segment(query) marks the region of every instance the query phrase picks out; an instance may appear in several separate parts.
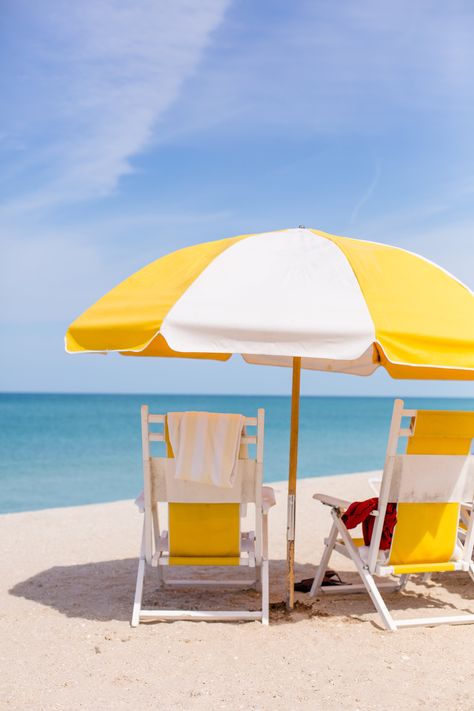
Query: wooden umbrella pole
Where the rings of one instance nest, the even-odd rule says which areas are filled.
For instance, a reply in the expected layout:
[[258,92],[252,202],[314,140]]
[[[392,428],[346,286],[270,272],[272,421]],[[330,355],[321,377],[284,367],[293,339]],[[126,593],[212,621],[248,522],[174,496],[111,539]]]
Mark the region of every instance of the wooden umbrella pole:
[[294,569],[295,547],[295,530],[296,496],[299,419],[300,397],[301,357],[293,357],[291,417],[288,493],[287,532],[287,609],[291,610],[294,606]]

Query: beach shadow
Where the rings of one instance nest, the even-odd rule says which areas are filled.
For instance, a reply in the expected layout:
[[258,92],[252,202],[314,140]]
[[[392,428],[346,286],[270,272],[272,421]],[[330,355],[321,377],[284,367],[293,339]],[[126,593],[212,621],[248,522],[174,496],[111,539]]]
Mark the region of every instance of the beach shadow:
[[473,581],[467,572],[453,572],[448,574],[434,573],[429,581],[420,581],[420,585],[423,585],[428,592],[439,588],[444,588],[450,593],[458,595],[466,601],[474,602],[474,586]]
[[[68,617],[99,621],[130,621],[133,602],[138,560],[133,558],[64,566],[55,566],[17,584],[9,590],[9,594],[47,606]],[[291,624],[310,618],[337,618],[349,623],[360,622],[367,623],[367,615],[375,611],[367,594],[346,594],[332,595],[324,593],[313,599],[303,593],[295,593],[295,609],[289,614],[286,609],[286,560],[270,560],[270,614],[272,624]],[[253,590],[214,590],[205,588],[157,589],[155,570],[149,568],[145,581],[143,601],[145,606],[167,608],[208,609],[259,609],[260,594]],[[415,585],[409,584],[403,593],[391,593],[384,596],[392,612],[411,611],[418,616],[422,609],[448,610],[459,613],[472,611],[430,594],[430,587],[437,588],[438,579],[449,593],[455,593],[467,601],[474,597],[472,586],[467,576],[452,574],[457,578],[449,580],[435,577],[432,583],[422,583],[420,578]],[[314,564],[296,563],[295,579],[299,580],[314,576]],[[344,571],[341,575],[344,582],[355,584],[359,582],[358,575]],[[190,570],[180,569],[176,577],[189,575]],[[205,576],[206,570],[192,569],[200,575]],[[236,578],[235,568],[226,573]]]
[[39,573],[32,577],[17,584],[9,590],[9,594],[39,603],[52,608],[69,617],[105,621],[115,620],[126,621],[130,620],[134,593],[137,568],[137,558],[113,560],[66,566],[55,566]]
[[[432,582],[424,582],[421,575],[412,576],[405,590],[400,592],[382,592],[383,597],[391,613],[397,618],[430,616],[437,611],[455,614],[474,614],[474,605],[468,603],[474,601],[474,589],[467,573],[451,573],[447,575],[434,575]],[[295,611],[289,616],[282,601],[272,606],[274,622],[295,622],[305,618],[323,617],[333,617],[348,623],[360,622],[367,624],[367,615],[375,612],[374,605],[366,592],[353,594],[332,594],[322,593],[313,599],[307,594],[295,593]],[[355,572],[339,572],[345,584],[359,585],[362,581]],[[370,623],[375,627],[383,629],[379,616]],[[452,599],[456,596],[461,597],[470,607],[464,605],[458,600]],[[311,571],[308,577],[313,577],[315,570],[314,566],[310,566]],[[304,566],[297,566],[297,572],[304,572]],[[300,579],[296,574],[295,579]]]
[[[65,566],[55,566],[39,573],[17,584],[9,590],[9,594],[47,606],[68,617],[99,621],[130,621],[134,596],[138,562],[136,558],[120,559]],[[245,590],[246,569],[237,571],[233,567],[223,573],[223,577],[227,576],[235,578],[237,574],[242,574],[243,590],[199,588],[158,589],[156,578],[156,569],[148,567],[144,585],[143,606],[166,608],[209,609],[259,609],[260,594],[253,590]],[[286,560],[272,561],[270,563],[270,577],[271,599],[276,600],[283,599],[285,592]],[[187,577],[191,574],[203,577],[209,574],[209,570],[194,568],[190,570],[183,567],[172,571],[175,577]],[[307,576],[311,574],[315,567],[302,565],[300,570]]]

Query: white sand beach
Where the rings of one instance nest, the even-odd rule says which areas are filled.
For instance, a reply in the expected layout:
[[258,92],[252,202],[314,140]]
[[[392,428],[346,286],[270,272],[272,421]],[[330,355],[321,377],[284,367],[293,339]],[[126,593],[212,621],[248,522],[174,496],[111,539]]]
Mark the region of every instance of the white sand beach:
[[[471,648],[474,625],[408,629],[393,633],[384,632],[367,596],[332,596],[310,602],[306,594],[297,594],[296,610],[289,618],[284,611],[286,496],[285,483],[276,483],[277,504],[270,517],[271,624],[267,629],[258,623],[215,623],[195,622],[149,623],[132,630],[129,624],[135,582],[141,518],[131,501],[6,515],[0,516],[0,708],[18,711],[154,709],[159,711],[236,709],[335,710],[448,709],[474,709],[474,683]],[[354,499],[369,498],[368,473],[299,481],[298,489],[296,579],[312,575],[328,525],[328,512],[310,497],[317,490]],[[433,577],[431,583],[409,582],[405,593],[387,596],[396,615],[447,614],[474,610],[474,585],[464,573]],[[192,605],[219,603],[220,595],[242,602],[242,593],[179,592]],[[356,581],[348,562],[336,555],[331,562],[346,581]],[[149,575],[144,600],[163,602],[163,593],[156,593]],[[250,605],[256,604],[255,592],[245,593]]]

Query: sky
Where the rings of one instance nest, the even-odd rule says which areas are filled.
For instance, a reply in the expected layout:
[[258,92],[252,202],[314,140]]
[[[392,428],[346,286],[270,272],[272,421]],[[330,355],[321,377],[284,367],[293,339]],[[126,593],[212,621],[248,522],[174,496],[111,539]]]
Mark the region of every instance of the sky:
[[[63,340],[68,324],[100,296],[132,272],[171,250],[190,244],[246,233],[304,225],[334,233],[391,243],[425,255],[474,287],[474,42],[474,7],[472,2],[342,0],[338,2],[269,0],[82,0],[80,4],[60,0],[1,0],[0,15],[0,167],[0,390],[57,392],[288,393],[292,379],[289,370],[245,365],[238,356],[226,364],[64,354]],[[473,384],[394,381],[381,369],[371,378],[312,373],[303,375],[303,394],[366,395],[474,395]]]

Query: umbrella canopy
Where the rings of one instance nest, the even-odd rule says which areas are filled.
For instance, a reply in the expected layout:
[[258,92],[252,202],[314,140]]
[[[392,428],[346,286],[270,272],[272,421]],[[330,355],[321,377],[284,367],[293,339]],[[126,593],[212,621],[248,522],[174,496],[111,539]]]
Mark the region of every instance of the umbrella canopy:
[[159,258],[115,287],[72,323],[66,335],[67,352],[119,352],[125,355],[226,359],[238,352],[248,363],[293,366],[293,387],[288,520],[288,543],[290,606],[293,598],[294,529],[300,368],[368,375],[381,365],[395,378],[436,379],[474,379],[474,296],[470,289],[440,267],[409,251],[377,243],[335,236],[320,231],[298,228],[237,237],[190,246]]
[[309,229],[289,229],[284,231],[242,236],[193,246],[169,254],[146,266],[115,287],[71,324],[66,337],[67,351],[114,351],[145,356],[198,356],[225,359],[238,352],[249,362],[291,366],[293,356],[302,357],[302,368],[370,375],[381,364],[395,378],[474,378],[474,301],[472,292],[443,269],[421,257],[400,248],[336,236]]

